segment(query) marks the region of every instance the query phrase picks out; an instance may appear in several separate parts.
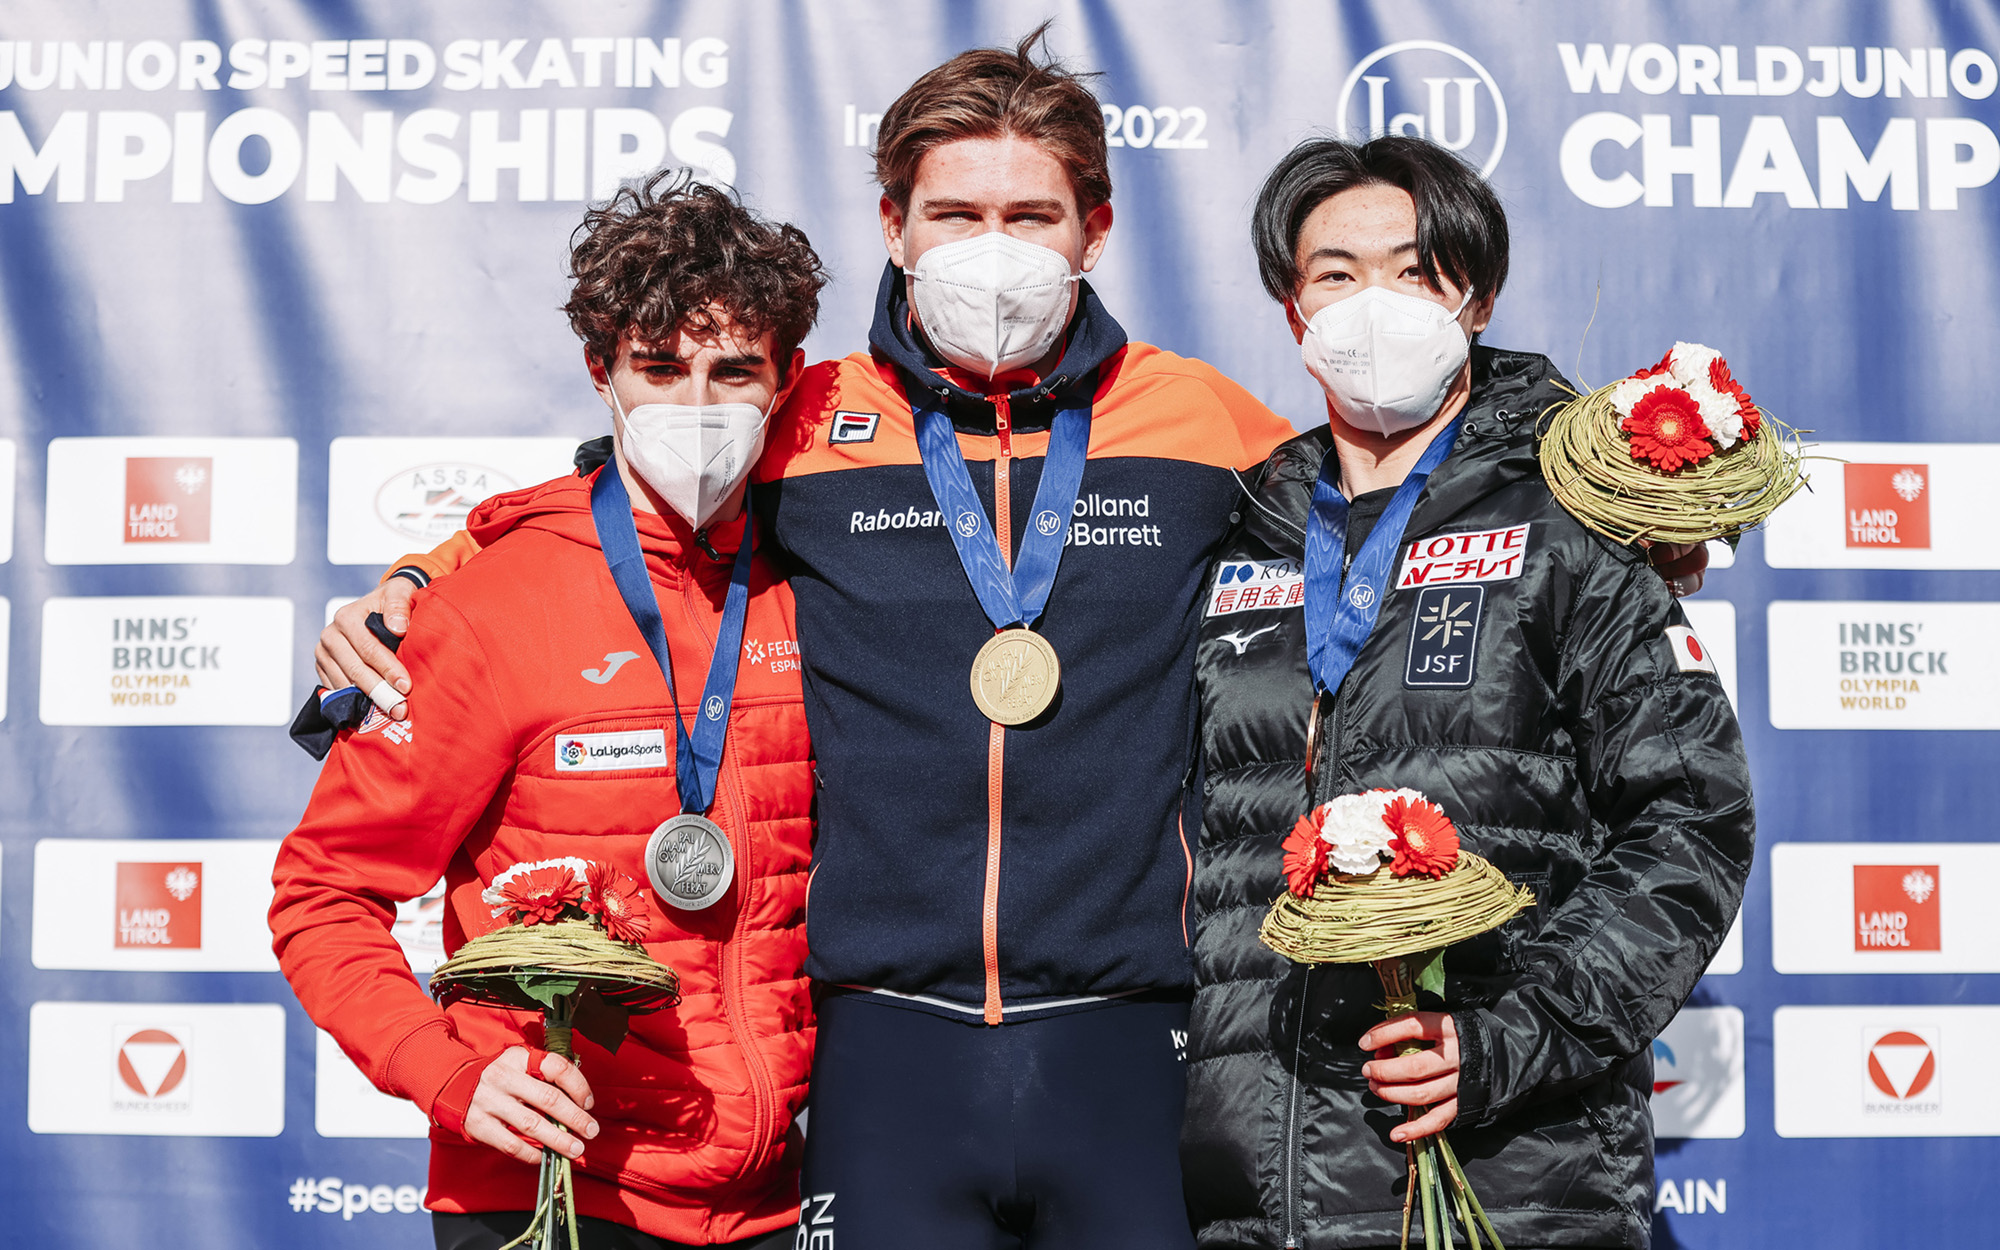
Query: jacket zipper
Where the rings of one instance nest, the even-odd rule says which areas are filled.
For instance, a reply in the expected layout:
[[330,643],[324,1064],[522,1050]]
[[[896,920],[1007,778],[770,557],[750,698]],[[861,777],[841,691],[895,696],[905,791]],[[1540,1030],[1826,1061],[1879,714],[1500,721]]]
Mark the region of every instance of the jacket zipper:
[[1302,1083],[1298,1073],[1301,1059],[1312,967],[1308,966],[1302,984],[1298,1022],[1296,1030],[1294,1061],[1290,1078],[1282,1175],[1285,1235],[1284,1250],[1298,1250],[1299,1210],[1300,1186],[1298,1168],[1302,1134],[1299,1123]]
[[[745,937],[752,911],[749,897],[755,877],[755,865],[746,804],[742,796],[740,762],[731,757],[727,788],[736,825],[741,831],[740,846],[736,848],[736,878],[739,898],[737,922],[722,956],[720,995],[726,1020],[752,1083],[754,1119],[751,1149],[740,1176],[752,1176],[763,1164],[771,1148],[770,1126],[776,1112],[776,1096],[766,1061],[742,1015],[741,988],[745,980],[744,959]],[[699,633],[706,637],[703,609],[707,606],[697,601],[698,581],[690,575],[683,592],[691,619],[695,621]],[[712,665],[716,643],[711,639],[709,661]],[[678,719],[681,710],[676,706],[673,713]]]
[[[982,904],[982,940],[985,978],[984,1024],[997,1027],[1005,1020],[1000,989],[998,938],[998,902],[1002,837],[1002,804],[1005,727],[995,723],[989,726],[988,792],[988,841]],[[995,532],[1002,558],[1011,568],[1011,410],[1009,398],[1003,394],[993,398],[999,453],[994,462]]]

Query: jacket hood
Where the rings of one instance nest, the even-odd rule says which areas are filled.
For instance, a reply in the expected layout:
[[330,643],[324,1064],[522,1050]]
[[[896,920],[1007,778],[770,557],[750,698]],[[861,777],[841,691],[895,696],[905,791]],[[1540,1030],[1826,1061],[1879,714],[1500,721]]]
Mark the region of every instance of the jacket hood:
[[[890,261],[879,284],[870,342],[875,353],[897,367],[907,391],[929,391],[940,398],[956,424],[969,429],[993,428],[994,406],[986,396],[960,387],[946,375],[947,363],[933,351],[916,326],[902,272]],[[1126,332],[1104,307],[1087,280],[1080,280],[1078,305],[1066,329],[1066,346],[1053,373],[1046,379],[1007,393],[1016,428],[1043,427],[1062,403],[1089,402],[1095,389],[1098,369],[1127,345]]]
[[[516,530],[536,530],[595,549],[601,548],[591,510],[591,492],[598,473],[616,470],[607,465],[586,476],[572,475],[492,497],[476,507],[468,517],[467,530],[483,549]],[[718,565],[727,577],[727,559],[737,550],[743,531],[741,520],[712,525],[700,538],[679,514],[655,514],[635,510],[633,514],[642,549],[656,578],[689,565]]]

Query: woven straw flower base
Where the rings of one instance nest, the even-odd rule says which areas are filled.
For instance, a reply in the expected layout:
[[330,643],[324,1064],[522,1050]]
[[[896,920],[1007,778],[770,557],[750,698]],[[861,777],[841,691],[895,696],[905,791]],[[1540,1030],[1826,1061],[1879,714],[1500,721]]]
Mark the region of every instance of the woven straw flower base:
[[1300,963],[1364,963],[1439,949],[1496,927],[1534,903],[1533,892],[1513,884],[1486,859],[1461,849],[1457,866],[1440,879],[1415,876],[1397,878],[1384,869],[1362,876],[1332,875],[1317,885],[1312,898],[1301,898],[1287,891],[1279,896],[1262,923],[1260,938],[1269,948]]
[[432,992],[444,1004],[467,998],[528,1010],[542,1011],[548,1004],[523,988],[523,978],[546,977],[580,982],[578,988],[592,988],[606,1001],[640,1012],[672,1006],[678,999],[678,976],[638,947],[615,941],[589,921],[567,920],[533,926],[509,925],[469,940],[431,975]]

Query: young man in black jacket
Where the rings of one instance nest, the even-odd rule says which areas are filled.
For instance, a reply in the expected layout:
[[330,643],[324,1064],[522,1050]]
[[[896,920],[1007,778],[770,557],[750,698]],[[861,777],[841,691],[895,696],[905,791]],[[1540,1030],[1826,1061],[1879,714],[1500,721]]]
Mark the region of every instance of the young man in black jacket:
[[[1362,145],[1317,139],[1295,148],[1266,181],[1253,226],[1263,278],[1329,395],[1329,423],[1279,446],[1265,466],[1212,578],[1198,653],[1207,795],[1195,880],[1197,986],[1183,1158],[1190,1207],[1202,1247],[1379,1247],[1399,1242],[1407,1139],[1450,1128],[1471,1182],[1509,1248],[1648,1246],[1653,1182],[1649,1043],[1680,1009],[1740,906],[1754,838],[1748,775],[1736,722],[1712,667],[1673,642],[1686,620],[1643,551],[1594,536],[1554,502],[1536,461],[1536,417],[1566,393],[1546,358],[1472,345],[1507,274],[1507,222],[1491,190],[1448,152],[1421,140],[1387,136]],[[1377,787],[1415,787],[1444,807],[1469,847],[1536,893],[1537,906],[1499,930],[1449,950],[1445,1000],[1385,1025],[1369,967],[1293,965],[1258,942],[1259,921],[1283,885],[1281,841],[1298,814],[1332,797]],[[1360,621],[1365,638],[1349,669],[1311,658],[1301,595],[1267,590],[1301,578],[1316,505],[1342,613]],[[1410,1038],[1429,1047],[1402,1059],[1383,1049]]]

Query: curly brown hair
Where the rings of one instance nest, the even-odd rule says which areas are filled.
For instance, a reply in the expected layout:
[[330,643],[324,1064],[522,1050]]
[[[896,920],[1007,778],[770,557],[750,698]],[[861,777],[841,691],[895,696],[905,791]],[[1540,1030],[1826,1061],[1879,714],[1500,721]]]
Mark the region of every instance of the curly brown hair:
[[608,203],[590,210],[571,238],[570,273],[575,282],[564,312],[592,358],[610,367],[625,336],[646,344],[666,343],[683,328],[706,334],[717,328],[711,305],[752,334],[773,333],[781,370],[815,323],[828,272],[804,232],[791,224],[768,222],[743,205],[732,193],[697,181],[686,171],[662,170],[641,185],[622,188]]
[[1101,106],[1085,82],[1096,75],[1076,72],[1047,56],[1044,41],[1051,22],[1044,21],[1011,49],[981,49],[964,52],[921,76],[886,111],[879,126],[875,151],[876,177],[889,201],[906,212],[921,160],[932,149],[957,140],[1017,136],[1039,144],[1066,167],[1080,212],[1087,213],[1111,199],[1106,128]]

